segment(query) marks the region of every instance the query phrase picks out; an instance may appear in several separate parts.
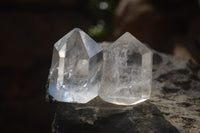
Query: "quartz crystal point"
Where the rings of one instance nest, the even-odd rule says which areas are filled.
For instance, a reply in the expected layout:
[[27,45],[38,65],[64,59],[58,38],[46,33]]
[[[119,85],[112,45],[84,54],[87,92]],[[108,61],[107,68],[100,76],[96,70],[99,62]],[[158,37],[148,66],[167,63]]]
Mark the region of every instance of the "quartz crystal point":
[[63,37],[57,42],[55,43],[53,52],[52,63],[49,76],[49,92],[56,100],[65,102],[80,103],[86,103],[98,95],[98,91],[100,84],[101,80],[103,63],[102,64],[103,56],[103,51],[101,47],[85,33],[81,29],[76,28],[70,32]]
[[131,105],[139,103],[146,100],[146,99],[150,98],[152,79],[152,51],[148,48],[129,33],[127,32],[112,44],[105,48],[104,53],[104,66],[102,84],[99,90],[99,96],[104,100],[111,103],[122,105]]

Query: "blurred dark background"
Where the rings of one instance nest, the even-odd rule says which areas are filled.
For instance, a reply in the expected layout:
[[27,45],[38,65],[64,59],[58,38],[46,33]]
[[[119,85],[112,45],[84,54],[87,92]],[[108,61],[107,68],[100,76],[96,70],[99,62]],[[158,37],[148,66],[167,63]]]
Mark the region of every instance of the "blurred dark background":
[[114,41],[125,32],[129,31],[141,41],[147,44],[154,49],[163,52],[184,58],[193,60],[196,63],[200,63],[200,1],[196,0],[133,0],[55,0],[0,0],[0,41],[1,45],[0,58],[0,75],[1,91],[0,95],[1,103],[1,112],[0,122],[1,132],[40,133],[50,132],[52,118],[49,110],[48,105],[45,101],[45,87],[51,62],[52,51],[54,43],[73,28],[78,27],[86,32],[97,41]]

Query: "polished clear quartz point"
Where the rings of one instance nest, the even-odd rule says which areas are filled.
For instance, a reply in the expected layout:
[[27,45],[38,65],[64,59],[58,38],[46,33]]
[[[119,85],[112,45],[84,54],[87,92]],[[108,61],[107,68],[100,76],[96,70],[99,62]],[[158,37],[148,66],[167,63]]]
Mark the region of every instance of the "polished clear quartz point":
[[49,76],[49,92],[56,100],[65,102],[82,103],[86,103],[98,95],[98,91],[100,84],[101,80],[103,63],[102,64],[103,56],[103,52],[101,47],[92,39],[85,33],[81,29],[76,28],[70,32],[63,37],[57,42],[55,43],[53,52],[52,63]]
[[139,103],[146,100],[146,99],[150,98],[151,91],[152,77],[152,51],[148,48],[128,32],[123,35],[111,45],[104,49],[104,66],[102,83],[101,87],[99,91],[99,96],[104,100],[111,103],[122,105],[130,105]]

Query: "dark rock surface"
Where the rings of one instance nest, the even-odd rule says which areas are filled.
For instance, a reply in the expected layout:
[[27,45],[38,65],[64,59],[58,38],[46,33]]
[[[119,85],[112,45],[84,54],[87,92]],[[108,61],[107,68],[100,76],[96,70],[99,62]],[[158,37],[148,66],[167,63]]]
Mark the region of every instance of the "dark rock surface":
[[173,125],[181,132],[186,133],[190,132],[191,133],[200,133],[200,67],[188,60],[186,60],[167,55],[162,54],[158,53],[154,53],[154,61],[153,78],[152,97],[150,100],[152,104],[155,104],[162,113],[166,120],[167,120]]
[[[154,51],[153,60],[154,58],[153,74],[153,78],[152,95],[151,99],[137,105],[131,106],[122,106],[110,104],[103,101],[98,97],[86,104],[80,104],[64,103],[55,101],[51,96],[47,94],[47,98],[51,106],[52,111],[52,115],[54,119],[52,123],[52,132],[59,133],[71,132],[90,133],[142,133],[189,133],[200,133],[200,67],[192,63],[191,61],[178,58],[160,53]],[[102,45],[106,46],[107,44]]]

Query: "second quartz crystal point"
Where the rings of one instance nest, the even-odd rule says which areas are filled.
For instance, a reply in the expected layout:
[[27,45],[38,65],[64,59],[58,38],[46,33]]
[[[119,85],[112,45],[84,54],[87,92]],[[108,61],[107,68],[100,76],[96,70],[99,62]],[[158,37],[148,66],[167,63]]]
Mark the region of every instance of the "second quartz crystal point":
[[102,72],[103,62],[102,64],[103,58],[103,52],[101,47],[85,33],[81,29],[76,28],[64,36],[59,41],[55,43],[53,53],[52,63],[49,76],[49,92],[56,100],[66,102],[86,103],[98,95],[98,90],[100,85]]
[[146,99],[150,98],[151,91],[152,73],[152,52],[148,48],[129,33],[126,33],[111,45],[104,49],[104,67],[102,83],[101,87],[99,91],[99,96],[104,100],[111,103],[122,105],[130,105],[139,103],[146,100]]

